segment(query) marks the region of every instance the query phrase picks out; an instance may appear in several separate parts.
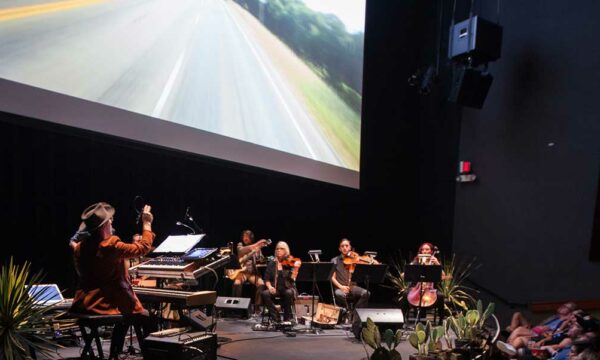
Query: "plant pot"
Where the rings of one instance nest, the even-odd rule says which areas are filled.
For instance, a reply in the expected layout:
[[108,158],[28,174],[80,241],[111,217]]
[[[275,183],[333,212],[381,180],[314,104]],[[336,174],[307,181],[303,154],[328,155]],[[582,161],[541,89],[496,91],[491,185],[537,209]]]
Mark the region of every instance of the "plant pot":
[[438,360],[442,359],[438,356],[440,354],[433,354],[431,353],[427,355],[423,355],[415,354],[409,355],[409,360]]
[[469,349],[471,344],[471,340],[467,339],[455,339],[454,342],[454,348],[458,350],[464,350]]

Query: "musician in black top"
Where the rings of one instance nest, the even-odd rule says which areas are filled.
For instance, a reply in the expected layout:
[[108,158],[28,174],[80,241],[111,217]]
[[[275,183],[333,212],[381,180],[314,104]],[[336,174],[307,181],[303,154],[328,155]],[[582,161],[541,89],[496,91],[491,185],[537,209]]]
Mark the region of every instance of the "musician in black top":
[[254,233],[250,230],[244,230],[241,235],[241,240],[237,245],[237,251],[238,259],[242,268],[233,280],[232,293],[233,297],[240,297],[242,294],[242,285],[247,282],[255,285],[256,291],[256,296],[255,303],[258,304],[261,296],[259,295],[264,288],[264,282],[258,273],[256,266],[257,262],[263,259],[261,249],[269,243],[264,238],[254,243]]
[[280,297],[283,302],[282,306],[284,315],[284,321],[292,320],[292,308],[297,292],[295,282],[301,262],[297,259],[290,256],[290,250],[287,243],[281,241],[276,244],[275,253],[275,258],[268,263],[265,273],[265,282],[267,289],[262,292],[262,299],[265,306],[269,311],[270,318],[275,322],[279,322],[280,318],[273,301],[274,297]]
[[332,262],[336,265],[334,273],[331,280],[336,289],[335,290],[335,296],[337,300],[343,307],[348,308],[348,304],[347,300],[351,300],[355,304],[354,308],[360,308],[365,306],[368,302],[370,294],[366,289],[350,283],[350,277],[349,270],[345,267],[343,259],[352,251],[350,240],[343,238],[339,244],[340,255],[332,259]]

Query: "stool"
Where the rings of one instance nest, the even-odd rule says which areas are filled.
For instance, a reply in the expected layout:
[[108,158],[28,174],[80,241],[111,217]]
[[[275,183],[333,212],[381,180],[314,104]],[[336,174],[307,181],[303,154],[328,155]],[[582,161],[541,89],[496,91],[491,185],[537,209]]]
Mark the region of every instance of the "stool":
[[[262,314],[261,315],[261,324],[271,324],[271,320],[269,315],[267,315],[268,310],[267,306],[263,304]],[[273,302],[278,312],[278,318],[281,319],[282,309],[281,310],[282,304],[282,297],[278,296],[273,297]],[[296,312],[295,305],[295,296],[291,304],[291,313],[292,317],[291,321],[293,325],[297,324]]]
[[336,299],[335,290],[332,282],[330,282],[331,291],[333,300],[334,306],[338,307],[338,306],[342,309],[342,313],[340,317],[338,322],[339,324],[348,323],[352,323],[355,307],[355,303],[354,298],[350,299],[346,297],[343,302],[345,302],[344,307],[338,305]]
[[[93,314],[69,313],[70,316],[77,319],[76,323],[79,327],[85,344],[81,356],[88,355],[92,358],[96,358],[92,346],[92,342],[95,341],[96,346],[100,359],[104,359],[103,354],[102,346],[98,329],[101,326],[114,326],[123,322],[123,315],[101,315]],[[112,345],[111,347],[111,354],[109,354],[109,358],[116,358],[117,354],[112,354]],[[90,329],[90,332],[86,331],[86,327]]]

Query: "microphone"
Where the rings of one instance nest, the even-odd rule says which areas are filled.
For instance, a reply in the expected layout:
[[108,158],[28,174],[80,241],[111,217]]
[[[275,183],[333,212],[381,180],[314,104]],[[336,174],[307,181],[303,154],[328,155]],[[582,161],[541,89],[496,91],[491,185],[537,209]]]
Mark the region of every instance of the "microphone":
[[85,231],[79,231],[79,230],[74,233],[74,235],[68,240],[71,241],[76,242],[80,242],[85,239],[91,236],[92,235],[88,232],[84,230]]
[[178,226],[182,226],[190,230],[191,230],[192,233],[190,234],[195,234],[195,230],[191,227],[179,221],[177,221],[176,224]]
[[189,220],[195,229],[198,233],[203,234],[204,232],[204,230],[195,222],[193,218],[190,214],[189,212],[190,208],[190,206],[188,206],[187,205],[186,210],[184,217],[185,220]]
[[[133,200],[133,207],[137,214],[136,221],[136,225],[139,225],[141,218],[142,213],[144,205],[144,200],[142,196],[138,195],[136,195]],[[138,206],[136,205],[140,205],[140,209],[138,212]],[[141,199],[141,203],[137,201]]]

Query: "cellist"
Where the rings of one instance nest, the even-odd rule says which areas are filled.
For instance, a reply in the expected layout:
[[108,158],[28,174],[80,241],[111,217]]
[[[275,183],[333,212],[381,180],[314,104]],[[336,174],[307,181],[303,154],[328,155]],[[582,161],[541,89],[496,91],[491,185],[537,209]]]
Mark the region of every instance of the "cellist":
[[[419,302],[418,296],[420,292],[420,286],[422,286],[425,292],[432,291],[435,301],[432,305],[436,307],[441,321],[444,313],[444,298],[442,293],[438,290],[436,288],[435,284],[431,283],[417,283],[416,285],[408,289],[408,293],[404,297],[402,307],[406,314],[408,307],[408,302],[415,306],[418,306]],[[441,265],[441,263],[436,256],[437,248],[433,244],[426,242],[420,245],[417,256],[414,257],[410,264],[413,265]],[[422,306],[424,307],[431,306],[431,304],[427,304],[423,301]],[[447,278],[444,272],[442,270],[442,280]]]
[[[344,264],[344,260],[354,256],[355,257],[359,255],[352,251],[350,240],[344,238],[340,241],[338,249],[341,254],[332,259],[332,261],[335,265],[335,271],[332,276],[332,282],[335,287],[335,296],[340,305],[348,309],[348,304],[347,300],[354,302],[356,308],[364,307],[367,303],[370,295],[367,290],[363,288],[351,283],[351,273],[349,268]],[[376,260],[372,259],[370,263],[378,263]],[[366,259],[364,263],[368,263]]]

